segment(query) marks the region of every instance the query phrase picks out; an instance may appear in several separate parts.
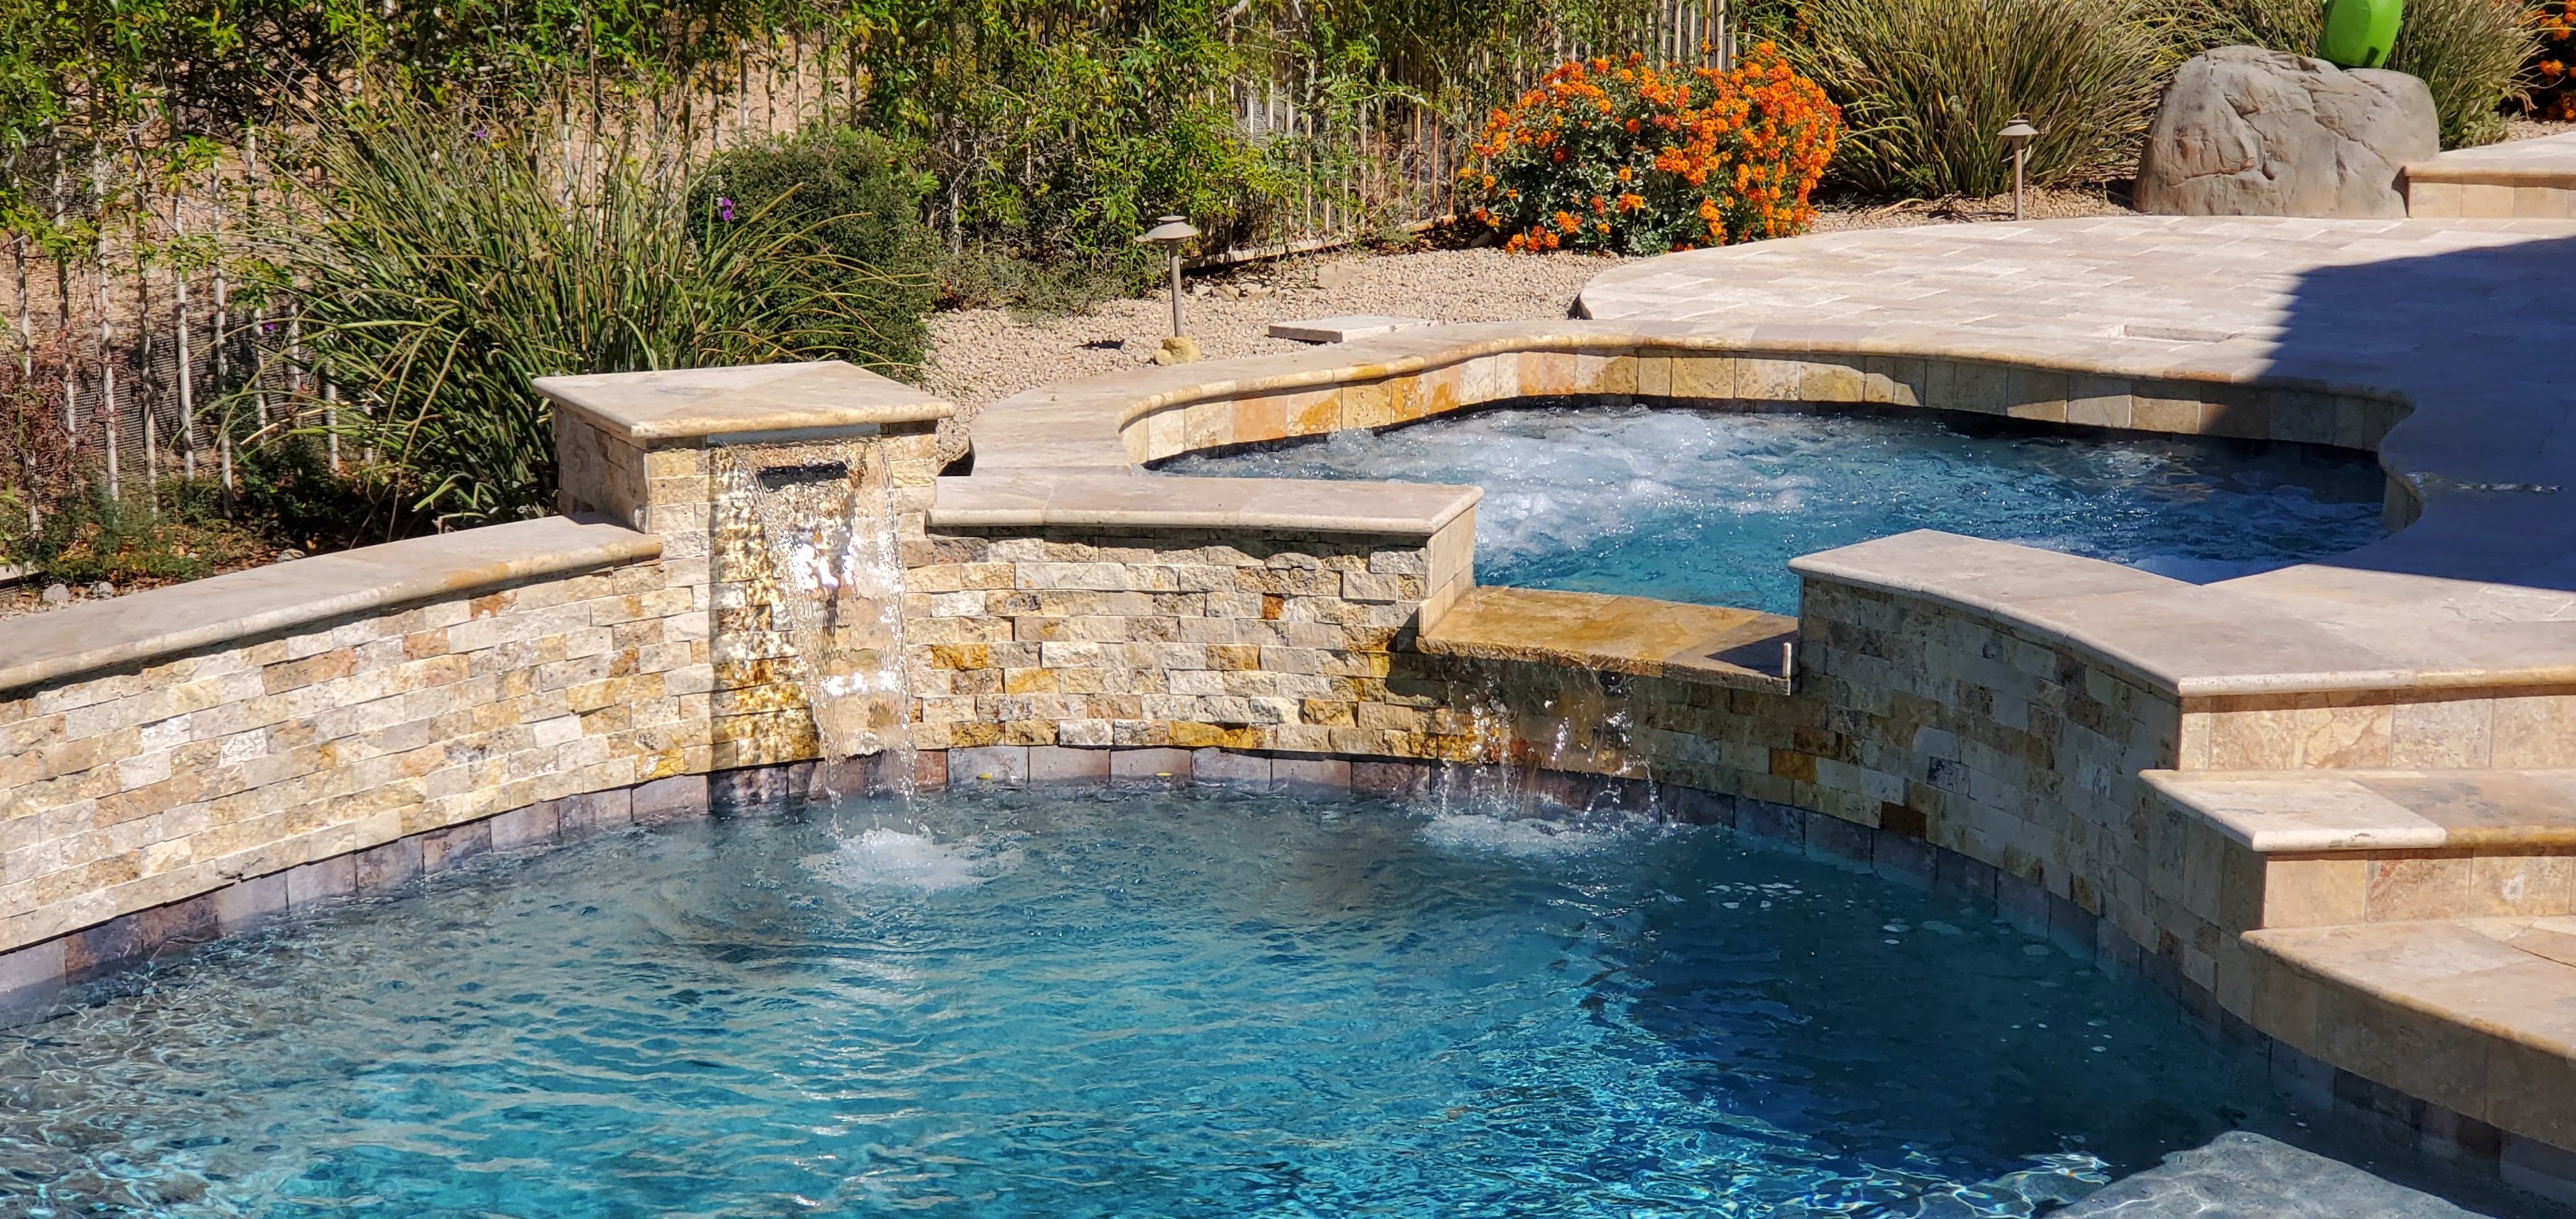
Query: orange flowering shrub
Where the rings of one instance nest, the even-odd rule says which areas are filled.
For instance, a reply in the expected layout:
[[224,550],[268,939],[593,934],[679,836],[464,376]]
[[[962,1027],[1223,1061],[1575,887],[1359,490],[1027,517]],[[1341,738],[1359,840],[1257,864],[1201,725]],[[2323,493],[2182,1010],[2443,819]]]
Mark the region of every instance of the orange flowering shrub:
[[1507,249],[1536,252],[1564,248],[1646,254],[1802,233],[1815,215],[1809,200],[1840,134],[1840,113],[1815,83],[1793,72],[1771,43],[1758,44],[1733,71],[1649,67],[1641,57],[1569,61],[1492,118],[1462,179],[1472,216],[1507,235]]
[[2576,119],[2576,89],[2571,89],[2570,62],[2576,59],[2576,46],[2571,46],[2571,35],[2576,35],[2576,0],[2534,0],[2530,7],[2530,22],[2541,43],[2532,66],[2531,107],[2539,117],[2561,121]]

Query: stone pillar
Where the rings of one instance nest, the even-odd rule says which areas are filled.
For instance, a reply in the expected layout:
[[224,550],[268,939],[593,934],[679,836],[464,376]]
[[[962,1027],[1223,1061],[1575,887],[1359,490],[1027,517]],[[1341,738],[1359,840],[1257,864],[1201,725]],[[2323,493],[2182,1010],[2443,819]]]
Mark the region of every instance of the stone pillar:
[[554,403],[563,512],[601,514],[662,538],[667,592],[687,595],[702,617],[713,666],[705,763],[690,769],[722,770],[811,759],[820,753],[809,689],[815,673],[779,625],[787,618],[784,593],[747,486],[769,465],[841,461],[853,491],[881,489],[905,553],[921,550],[937,463],[936,423],[954,412],[950,403],[843,362],[825,362],[544,378],[535,387]]

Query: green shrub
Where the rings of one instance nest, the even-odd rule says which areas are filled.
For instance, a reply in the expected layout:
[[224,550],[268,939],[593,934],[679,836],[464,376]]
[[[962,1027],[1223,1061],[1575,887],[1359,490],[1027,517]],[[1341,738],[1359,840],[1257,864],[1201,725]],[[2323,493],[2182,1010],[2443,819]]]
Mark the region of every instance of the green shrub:
[[2139,0],[1812,0],[1798,10],[1803,33],[1785,40],[1793,63],[1840,104],[1847,129],[1833,176],[1870,192],[1905,196],[1992,195],[2011,189],[2011,157],[1997,134],[2017,114],[2026,114],[2042,134],[2030,145],[2029,178],[2039,186],[2115,177],[2136,154],[2174,59]]
[[528,385],[533,377],[826,358],[893,367],[918,319],[881,316],[877,280],[921,285],[820,249],[813,225],[795,225],[776,209],[737,209],[733,223],[688,212],[678,174],[628,156],[613,156],[597,181],[572,187],[555,177],[556,152],[510,130],[489,130],[420,108],[403,107],[325,124],[319,134],[314,177],[335,184],[292,229],[271,235],[271,289],[303,302],[302,361],[323,385],[343,387],[338,401],[308,393],[297,405],[308,422],[329,409],[359,479],[412,524],[466,524],[537,516],[554,509],[556,469],[548,407]]
[[[2505,121],[2499,106],[2521,96],[2523,72],[2541,44],[2520,0],[2409,0],[2386,67],[2423,79],[2435,100],[2444,148],[2487,144],[2502,137]],[[2224,45],[2252,45],[2313,56],[2322,30],[2322,5],[2312,0],[2172,0],[2174,33],[2186,54]]]
[[882,322],[877,359],[906,368],[917,367],[926,356],[926,315],[933,303],[937,245],[919,216],[923,200],[934,184],[929,176],[903,166],[894,147],[878,134],[818,123],[788,138],[727,151],[713,158],[690,184],[688,211],[692,217],[717,216],[719,225],[764,213],[804,230],[803,240],[816,252],[839,257],[851,265],[834,287]]
[[212,480],[164,479],[158,491],[158,508],[140,479],[129,476],[122,496],[110,496],[103,479],[94,476],[52,504],[40,527],[7,540],[6,557],[32,572],[31,583],[85,585],[103,581],[124,587],[197,579],[223,569],[267,560],[276,548],[251,531],[219,515],[220,490]]

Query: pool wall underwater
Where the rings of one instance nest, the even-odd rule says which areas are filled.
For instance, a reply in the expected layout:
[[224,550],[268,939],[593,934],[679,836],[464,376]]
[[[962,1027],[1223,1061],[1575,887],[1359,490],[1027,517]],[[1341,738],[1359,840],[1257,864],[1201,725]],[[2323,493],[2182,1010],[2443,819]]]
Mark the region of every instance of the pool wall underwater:
[[[839,365],[555,382],[567,516],[374,547],[0,624],[0,992],[21,1003],[175,945],[250,928],[282,911],[395,887],[466,857],[833,787],[1179,779],[1399,793],[1426,782],[1433,764],[1512,767],[1562,804],[1660,808],[1916,883],[1962,888],[2071,951],[2145,976],[2224,1030],[2265,1045],[2284,1088],[2546,1192],[2576,1197],[2575,1091],[2489,1086],[2487,1032],[2431,1019],[2246,944],[2244,933],[2338,919],[2315,857],[2265,855],[2156,783],[2161,772],[2419,767],[2469,747],[2491,766],[2550,764],[2565,687],[2432,686],[2353,666],[2283,677],[2261,649],[2301,628],[2257,603],[2100,562],[1936,533],[1907,534],[1802,559],[1799,618],[1474,586],[1472,488],[1127,477],[1122,464],[1181,451],[1399,421],[1480,402],[1582,394],[1648,399],[1894,402],[2073,420],[2098,400],[2111,426],[2372,445],[2406,409],[2391,397],[2294,387],[2086,381],[2067,372],[1891,356],[1782,358],[1533,331],[1471,337],[1456,360],[1324,369],[1274,394],[1208,381],[1117,424],[1118,471],[1070,451],[978,446],[973,476],[941,479],[936,424],[948,407]],[[776,443],[838,447],[855,486],[872,479],[903,560],[900,707],[914,750],[822,764],[816,724],[756,517],[721,478],[727,452]],[[2067,597],[2171,598],[2166,640],[2105,639]],[[2532,915],[2576,913],[2576,889],[2544,883],[2563,855],[2480,855]],[[2392,479],[2391,517],[2411,518],[2416,497]]]

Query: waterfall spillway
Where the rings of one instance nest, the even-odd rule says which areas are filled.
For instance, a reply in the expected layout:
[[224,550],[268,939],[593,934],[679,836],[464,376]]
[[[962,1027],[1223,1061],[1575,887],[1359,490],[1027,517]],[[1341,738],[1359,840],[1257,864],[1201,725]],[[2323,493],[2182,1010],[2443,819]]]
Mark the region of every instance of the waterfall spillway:
[[824,443],[727,447],[715,464],[736,517],[730,556],[740,568],[738,611],[747,630],[733,632],[741,660],[790,660],[809,704],[818,750],[827,760],[890,754],[886,774],[899,783],[910,776],[909,694],[904,665],[902,600],[904,581],[883,458],[869,444]]

